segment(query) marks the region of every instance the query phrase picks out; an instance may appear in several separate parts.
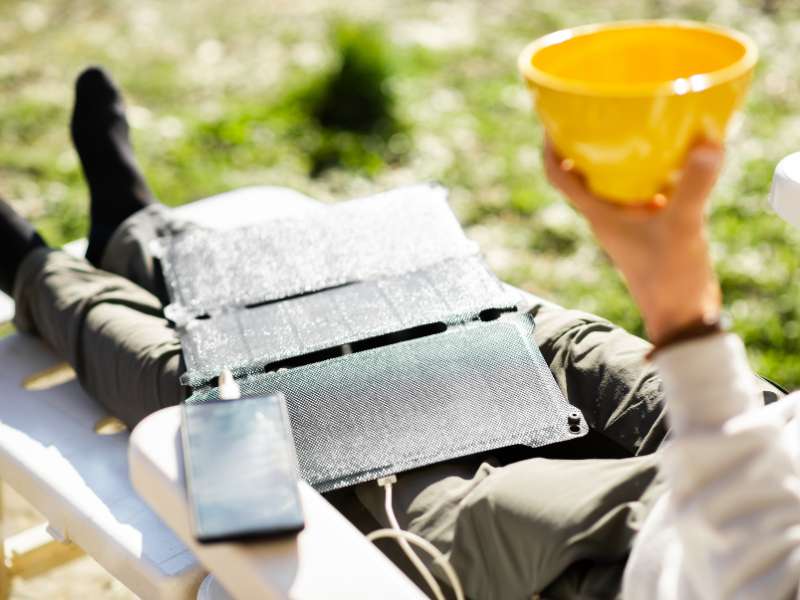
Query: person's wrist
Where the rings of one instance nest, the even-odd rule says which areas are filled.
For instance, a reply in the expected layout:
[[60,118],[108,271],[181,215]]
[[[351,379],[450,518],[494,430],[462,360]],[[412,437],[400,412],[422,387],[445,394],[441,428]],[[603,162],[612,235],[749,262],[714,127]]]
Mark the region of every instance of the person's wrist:
[[721,295],[719,286],[715,279],[711,279],[699,293],[692,293],[687,289],[683,297],[675,296],[672,302],[664,303],[657,300],[650,302],[644,302],[641,307],[647,333],[649,338],[654,345],[659,346],[665,341],[673,337],[675,333],[695,323],[719,321],[721,311]]
[[616,261],[642,314],[648,336],[655,345],[691,323],[718,319],[721,309],[721,293],[710,256],[707,238],[703,229],[692,227],[677,239],[672,240],[668,245],[648,246],[647,253],[626,252]]

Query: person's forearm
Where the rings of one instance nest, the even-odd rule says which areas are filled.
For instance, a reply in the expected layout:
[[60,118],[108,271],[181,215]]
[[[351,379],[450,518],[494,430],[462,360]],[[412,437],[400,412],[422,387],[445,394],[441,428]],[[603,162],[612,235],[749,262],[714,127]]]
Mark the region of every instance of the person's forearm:
[[706,202],[721,166],[724,154],[720,147],[701,143],[688,153],[680,178],[667,197],[659,195],[661,200],[623,206],[598,198],[587,189],[581,176],[563,163],[548,142],[544,156],[544,166],[549,180],[567,196],[574,206],[586,216],[598,241],[623,275],[633,296],[643,315],[649,337],[658,346],[673,333],[698,320],[706,320],[719,312],[720,292],[713,270],[706,228]]
[[[669,347],[656,354],[655,360],[662,376],[673,435],[663,454],[663,472],[669,484],[674,520],[684,555],[684,575],[704,598],[781,598],[794,591],[800,579],[800,481],[791,455],[782,438],[786,418],[777,410],[760,410],[760,401],[741,341],[736,336],[720,334]],[[774,406],[785,413],[792,405]]]
[[718,317],[721,309],[721,293],[712,265],[705,236],[697,236],[675,246],[671,256],[662,257],[654,264],[643,266],[640,272],[627,276],[631,292],[641,310],[649,338],[657,347],[673,334],[689,324],[701,320],[708,320]]

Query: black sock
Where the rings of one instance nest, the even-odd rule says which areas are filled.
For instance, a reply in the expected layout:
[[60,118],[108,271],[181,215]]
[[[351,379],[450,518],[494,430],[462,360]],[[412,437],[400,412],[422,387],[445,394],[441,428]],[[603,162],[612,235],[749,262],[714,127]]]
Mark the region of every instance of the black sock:
[[16,275],[20,265],[29,252],[37,247],[47,246],[31,224],[15,212],[7,203],[0,199],[0,290],[9,295],[13,294],[13,288]]
[[92,67],[81,73],[76,83],[76,98],[71,123],[71,131],[74,144],[80,158],[84,174],[90,190],[90,210],[91,224],[86,258],[95,266],[99,266],[105,248],[112,235],[122,221],[155,200],[138,168],[129,138],[129,129],[121,96],[110,78],[100,68]]

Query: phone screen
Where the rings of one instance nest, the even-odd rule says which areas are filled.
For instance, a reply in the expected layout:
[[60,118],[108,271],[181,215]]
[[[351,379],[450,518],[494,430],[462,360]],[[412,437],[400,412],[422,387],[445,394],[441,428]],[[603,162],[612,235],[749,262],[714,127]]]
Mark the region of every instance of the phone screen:
[[188,494],[195,536],[200,543],[298,532],[304,525],[297,484],[296,456],[284,398],[281,393],[263,397],[220,401],[183,406],[182,437]]

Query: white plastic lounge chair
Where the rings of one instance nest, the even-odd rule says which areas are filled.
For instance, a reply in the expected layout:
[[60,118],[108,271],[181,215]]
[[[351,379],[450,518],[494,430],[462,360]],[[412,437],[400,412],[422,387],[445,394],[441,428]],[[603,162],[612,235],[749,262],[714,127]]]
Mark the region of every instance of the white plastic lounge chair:
[[[423,598],[421,592],[318,494],[305,485],[301,492],[308,525],[296,542],[271,542],[243,545],[196,546],[189,535],[180,457],[175,442],[178,412],[169,408],[146,419],[133,435],[130,451],[130,469],[138,490],[159,516],[149,509],[132,487],[128,475],[128,433],[97,434],[110,428],[105,411],[82,391],[68,369],[55,368],[61,362],[39,341],[23,334],[0,339],[0,476],[49,520],[49,525],[6,540],[5,564],[0,560],[0,600],[6,596],[10,577],[33,575],[77,555],[76,546],[85,551],[125,585],[145,600],[195,598],[208,569],[213,571],[236,598]],[[226,227],[312,210],[318,206],[299,194],[273,188],[246,188],[178,208],[182,215],[212,227]],[[0,324],[13,316],[13,303],[0,293]],[[205,582],[199,595],[210,600],[218,587]],[[80,254],[80,242],[69,249]]]
[[775,170],[770,193],[770,205],[785,221],[794,226],[800,228],[800,151],[789,155],[780,161]]

